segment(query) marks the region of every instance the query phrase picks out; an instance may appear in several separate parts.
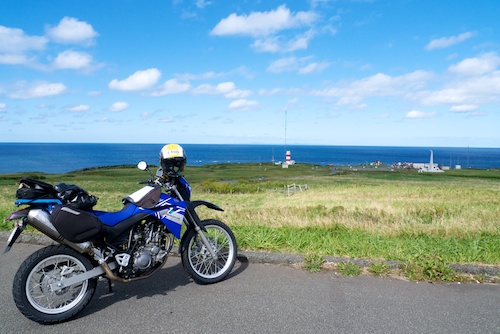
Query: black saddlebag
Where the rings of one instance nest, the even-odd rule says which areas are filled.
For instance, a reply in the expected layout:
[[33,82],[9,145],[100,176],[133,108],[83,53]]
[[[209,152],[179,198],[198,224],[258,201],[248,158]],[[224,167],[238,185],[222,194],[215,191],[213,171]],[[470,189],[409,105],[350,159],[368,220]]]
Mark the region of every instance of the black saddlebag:
[[64,204],[67,204],[72,207],[77,209],[86,210],[90,209],[97,204],[98,199],[94,195],[90,195],[87,191],[75,185],[71,184],[59,183],[54,186],[55,192],[56,190],[58,196]]
[[22,178],[19,183],[19,187],[16,192],[16,197],[19,199],[30,199],[57,198],[57,193],[52,185],[41,181],[29,178]]
[[60,234],[63,237],[69,241],[76,243],[88,241],[99,236],[102,232],[102,222],[93,214],[89,212],[83,211],[67,205],[55,207],[50,217],[51,222]]

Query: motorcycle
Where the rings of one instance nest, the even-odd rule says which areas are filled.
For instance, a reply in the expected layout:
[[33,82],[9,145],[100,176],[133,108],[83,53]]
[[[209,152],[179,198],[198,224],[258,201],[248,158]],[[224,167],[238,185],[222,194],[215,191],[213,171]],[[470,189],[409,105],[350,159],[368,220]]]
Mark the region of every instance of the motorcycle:
[[130,282],[149,277],[163,267],[174,244],[174,239],[180,239],[179,249],[182,265],[190,277],[198,284],[210,284],[222,281],[232,271],[237,255],[237,244],[233,233],[228,226],[219,220],[211,219],[201,220],[195,209],[200,206],[219,211],[224,211],[216,205],[202,200],[190,201],[191,188],[183,176],[173,171],[165,175],[160,167],[154,176],[146,162],[140,162],[137,167],[149,173],[150,179],[142,182],[145,186],[123,199],[123,208],[117,212],[105,212],[91,209],[98,200],[78,186],[61,183],[54,186],[37,180],[23,178],[17,193],[16,206],[27,205],[22,209],[11,213],[6,220],[15,221],[15,227],[8,240],[4,254],[8,252],[28,224],[59,243],[41,249],[29,256],[21,265],[14,278],[13,295],[16,306],[24,316],[39,323],[52,324],[65,321],[75,316],[90,302],[99,279],[106,279],[112,292],[112,282]]

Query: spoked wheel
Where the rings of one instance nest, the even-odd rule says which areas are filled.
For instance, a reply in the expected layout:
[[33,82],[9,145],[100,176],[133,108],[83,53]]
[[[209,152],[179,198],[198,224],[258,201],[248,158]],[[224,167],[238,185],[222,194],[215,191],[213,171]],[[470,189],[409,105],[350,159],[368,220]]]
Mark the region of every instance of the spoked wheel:
[[227,225],[217,220],[206,220],[202,222],[207,230],[203,232],[217,257],[214,259],[196,231],[191,229],[181,246],[181,256],[183,265],[185,269],[195,282],[202,284],[209,284],[218,282],[224,279],[231,271],[234,265],[237,254],[237,246],[235,238],[232,232]]
[[19,269],[14,279],[13,292],[14,301],[19,310],[29,319],[44,324],[58,323],[72,318],[86,306],[94,294],[97,282],[96,277],[61,289],[51,289],[50,285],[64,280],[70,277],[87,271],[93,268],[92,264],[89,259],[64,245],[57,245],[40,249],[25,260]]

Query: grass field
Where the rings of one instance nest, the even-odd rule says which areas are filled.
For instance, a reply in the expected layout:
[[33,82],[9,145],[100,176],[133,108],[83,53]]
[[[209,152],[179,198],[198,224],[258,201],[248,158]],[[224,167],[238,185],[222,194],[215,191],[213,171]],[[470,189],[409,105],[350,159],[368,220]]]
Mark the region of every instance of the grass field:
[[[262,251],[298,253],[311,257],[324,256],[353,257],[403,261],[410,267],[417,265],[421,270],[426,264],[436,267],[450,263],[500,265],[500,170],[454,170],[443,173],[418,173],[412,170],[385,171],[361,168],[357,170],[307,165],[294,165],[286,169],[269,164],[222,164],[187,168],[184,174],[193,187],[192,199],[205,199],[226,209],[221,213],[205,209],[200,212],[203,217],[217,218],[227,223],[234,231],[240,249]],[[51,183],[63,182],[77,184],[100,198],[96,210],[120,210],[122,198],[140,187],[137,182],[147,178],[147,174],[130,166],[86,170],[59,175],[34,173],[30,175]],[[0,224],[4,230],[12,227],[2,219],[14,209],[15,192],[20,175],[0,175]],[[283,190],[290,184],[301,185],[303,192],[287,193]]]

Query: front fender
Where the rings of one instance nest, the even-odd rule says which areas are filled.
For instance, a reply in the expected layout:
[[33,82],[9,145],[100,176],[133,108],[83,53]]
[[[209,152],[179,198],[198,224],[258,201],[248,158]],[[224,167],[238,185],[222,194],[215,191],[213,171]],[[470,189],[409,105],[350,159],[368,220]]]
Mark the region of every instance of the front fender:
[[205,201],[201,200],[197,200],[195,201],[187,202],[189,207],[193,209],[201,205],[203,205],[211,209],[218,211],[224,211],[223,209],[216,205],[212,203]]
[[196,230],[197,225],[202,231],[206,231],[205,227],[203,223],[197,214],[195,210],[197,207],[202,205],[214,210],[219,211],[224,211],[223,209],[216,205],[207,201],[199,200],[194,201],[186,202],[187,206],[187,212],[188,214],[186,218],[188,218],[189,224],[187,224],[187,229],[181,239],[180,248],[182,248],[184,244],[185,237],[189,234],[189,230],[194,229]]

